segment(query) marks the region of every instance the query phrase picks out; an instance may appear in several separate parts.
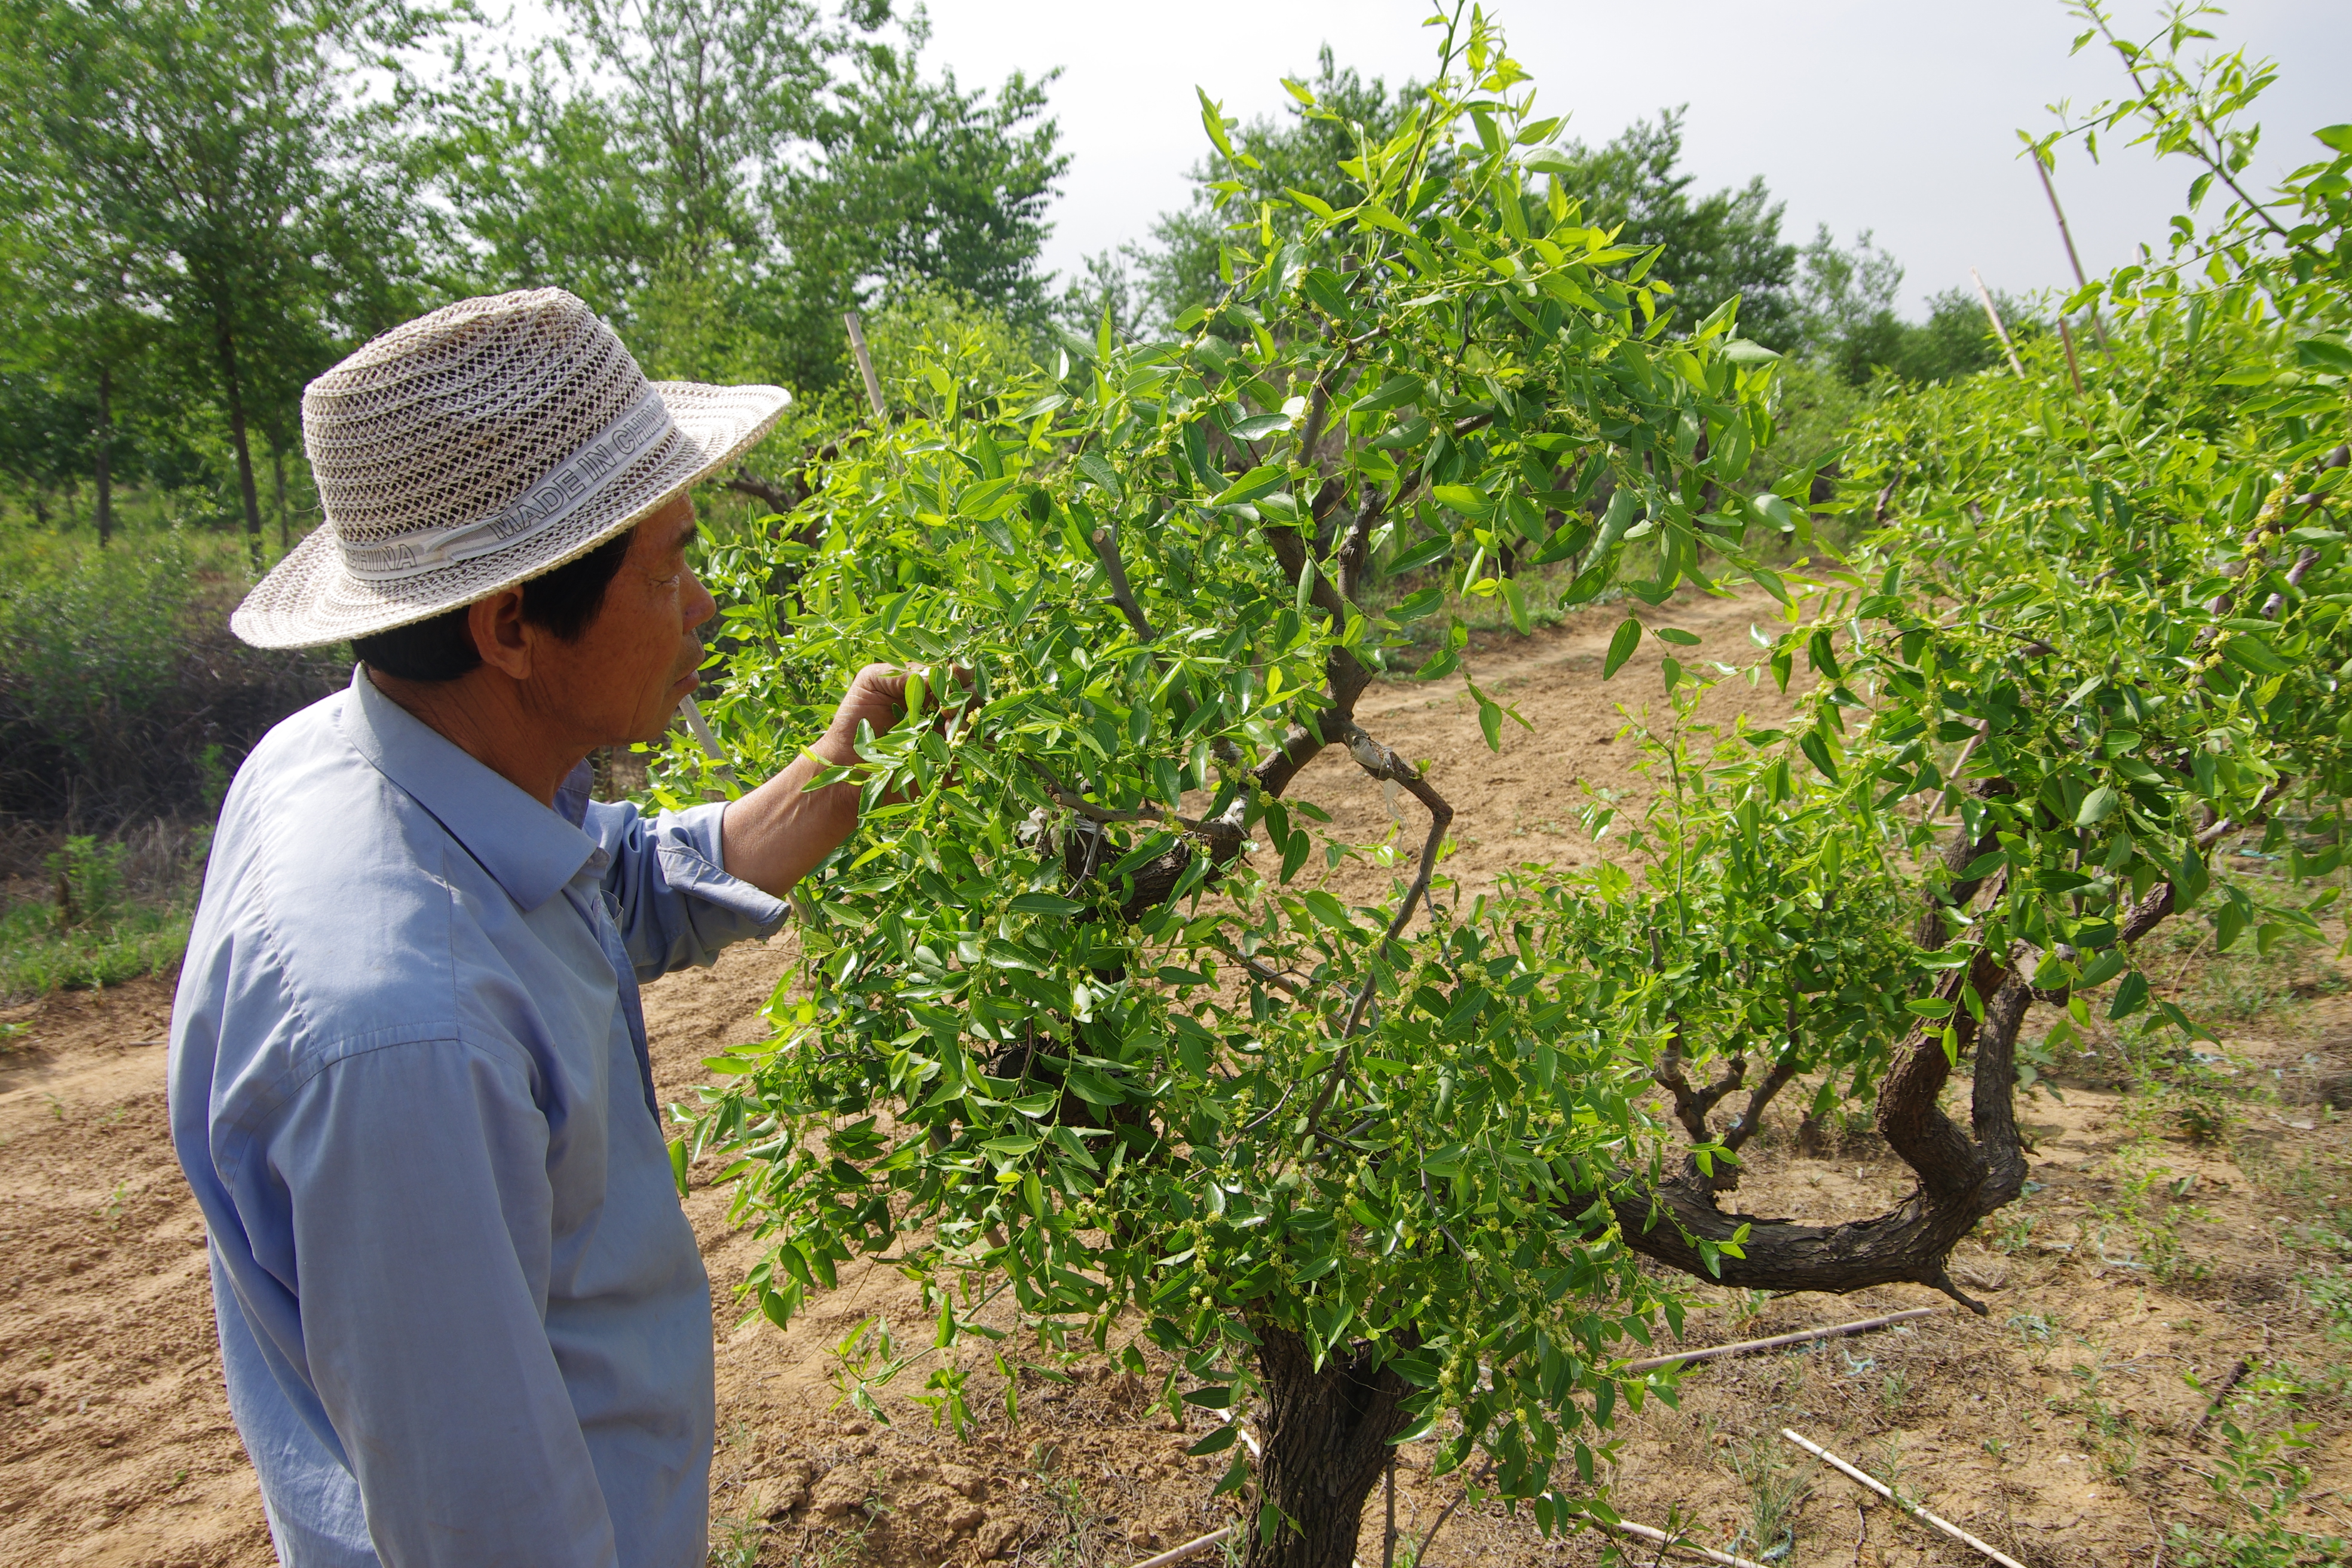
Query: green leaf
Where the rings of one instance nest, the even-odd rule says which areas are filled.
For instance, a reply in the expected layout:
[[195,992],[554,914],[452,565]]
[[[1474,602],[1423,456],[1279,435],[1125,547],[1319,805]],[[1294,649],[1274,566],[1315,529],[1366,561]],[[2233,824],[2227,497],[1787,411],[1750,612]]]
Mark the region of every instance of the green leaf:
[[1089,479],[1108,491],[1115,497],[1122,492],[1118,474],[1098,453],[1089,452],[1081,455],[1076,460],[1076,466]]
[[2112,786],[2101,785],[2089,793],[2084,798],[2075,819],[2077,826],[2087,827],[2095,826],[2113,815],[2121,801],[2118,794]]
[[1643,629],[1642,623],[1630,616],[1622,621],[1613,634],[1604,658],[1603,679],[1611,679],[1622,668],[1638,647]]
[[1471,487],[1458,484],[1444,484],[1432,487],[1431,495],[1442,504],[1455,511],[1473,518],[1483,520],[1494,511],[1494,503],[1490,498]]
[[1393,606],[1388,613],[1391,619],[1402,624],[1424,617],[1442,607],[1444,600],[1444,592],[1441,587],[1432,586],[1419,590]]
[[1399,576],[1418,569],[1448,554],[1454,547],[1454,540],[1448,535],[1440,535],[1422,541],[1402,554],[1387,569],[1387,576]]
[[1532,622],[1524,587],[1517,578],[1504,578],[1501,592],[1506,601],[1514,628],[1523,637],[1532,632]]
[[1699,647],[1703,639],[1699,636],[1680,628],[1671,627],[1652,628],[1653,635],[1666,642],[1684,647]]
[[1201,106],[1202,124],[1213,143],[1220,153],[1230,159],[1234,156],[1227,133],[1227,123],[1222,115],[1220,105],[1209,98],[1204,89],[1196,88]]
[[1231,426],[1228,432],[1234,438],[1243,441],[1255,441],[1287,427],[1291,421],[1287,416],[1276,413],[1259,415],[1242,419]]
[[2287,673],[2288,666],[2263,638],[2247,632],[2231,632],[2222,646],[2222,652],[2232,662],[2258,676],[2274,676]]
[[1010,900],[1009,908],[1013,912],[1062,917],[1066,918],[1085,912],[1089,906],[1059,896],[1040,892],[1027,892],[1016,896]]
[[2298,367],[2335,374],[2352,374],[2352,349],[2342,342],[2315,337],[2300,341],[2296,345]]
[[2313,132],[2314,136],[2332,150],[2340,153],[2352,154],[2352,122],[2324,127]]
[[2130,1016],[2147,1005],[2149,994],[2149,984],[2144,973],[2133,972],[2118,986],[2106,1015],[2109,1021],[2118,1021]]
[[1819,730],[1805,734],[1799,742],[1801,751],[1820,773],[1833,784],[1840,782],[1840,773],[1826,741]]
[[1389,377],[1375,389],[1356,400],[1352,407],[1358,412],[1379,412],[1419,402],[1425,393],[1425,384],[1417,377],[1408,374],[1396,374]]
[[1311,915],[1319,922],[1339,932],[1352,933],[1356,929],[1344,906],[1330,893],[1318,889],[1302,895],[1302,901]]
[[1216,506],[1236,505],[1255,500],[1280,488],[1286,478],[1286,469],[1276,465],[1263,465],[1249,471],[1219,494],[1210,504]]
[[1229,1423],[1221,1426],[1186,1450],[1187,1455],[1193,1457],[1203,1457],[1222,1452],[1234,1444],[1238,1435],[1238,1426]]
[[1501,718],[1501,708],[1475,687],[1465,680],[1465,685],[1476,703],[1481,731],[1491,752],[1499,752],[1499,740]]

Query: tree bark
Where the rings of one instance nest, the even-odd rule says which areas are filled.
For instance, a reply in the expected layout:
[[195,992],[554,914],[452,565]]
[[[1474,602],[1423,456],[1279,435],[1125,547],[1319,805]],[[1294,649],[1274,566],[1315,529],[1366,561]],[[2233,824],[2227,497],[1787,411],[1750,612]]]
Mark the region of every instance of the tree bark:
[[257,573],[262,565],[262,525],[233,331],[225,313],[215,310],[215,339],[237,468],[250,563]]
[[110,364],[103,362],[98,366],[97,408],[98,415],[94,458],[96,504],[95,524],[100,546],[103,548],[110,542],[113,521],[110,455],[111,434],[110,400]]
[[275,501],[279,525],[281,557],[291,550],[290,523],[282,447],[278,441],[273,437],[270,444],[275,491]]
[[1391,1367],[1371,1368],[1370,1352],[1336,1352],[1317,1370],[1307,1341],[1287,1331],[1259,1324],[1258,1361],[1266,1404],[1262,1424],[1265,1440],[1258,1479],[1259,1500],[1273,1503],[1282,1516],[1268,1542],[1255,1518],[1243,1520],[1245,1568],[1350,1568],[1365,1501],[1391,1459],[1390,1440],[1405,1429],[1409,1417],[1401,1405],[1410,1387]]

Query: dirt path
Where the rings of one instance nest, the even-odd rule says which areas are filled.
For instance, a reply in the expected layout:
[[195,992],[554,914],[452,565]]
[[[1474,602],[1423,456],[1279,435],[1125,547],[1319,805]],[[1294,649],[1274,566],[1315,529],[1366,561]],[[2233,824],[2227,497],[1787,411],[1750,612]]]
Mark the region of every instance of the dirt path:
[[[2102,1088],[2113,1063],[2079,1063],[2063,1097],[2026,1105],[2037,1190],[1959,1256],[1959,1278],[1993,1304],[1990,1318],[1937,1317],[1890,1334],[1722,1365],[1687,1379],[1679,1412],[1656,1405],[1622,1424],[1616,1502],[1630,1518],[1663,1525],[1674,1510],[1704,1539],[1752,1555],[1790,1540],[1787,1565],[1972,1562],[1790,1455],[1769,1435],[1787,1423],[1902,1484],[2035,1567],[2151,1562],[2152,1521],[2221,1521],[2208,1481],[2221,1448],[2186,1373],[2217,1388],[2243,1356],[2302,1380],[2320,1414],[2317,1503],[2352,1517],[2344,1361],[2301,1281],[2315,1265],[2290,1236],[2352,1205],[2346,1126],[2312,1097],[2352,1068],[2352,1011],[2340,997],[2294,1004],[2275,976],[2221,1001],[2245,1014],[2215,1072],[2234,1087],[2237,1124],[2221,1143],[2191,1144],[2164,1108]],[[162,1086],[168,988],[148,982],[0,1014],[33,1026],[0,1057],[0,1564],[253,1565],[272,1562],[255,1488],[221,1396],[197,1217],[168,1151]],[[1208,1493],[1220,1460],[1186,1458],[1187,1434],[1145,1408],[1146,1388],[1089,1358],[1063,1383],[1024,1379],[1018,1430],[985,1406],[974,1442],[961,1445],[909,1404],[928,1364],[884,1394],[887,1427],[834,1408],[837,1346],[872,1319],[929,1342],[910,1287],[886,1268],[854,1268],[785,1334],[741,1317],[727,1293],[759,1251],[726,1224],[724,1194],[699,1184],[687,1202],[716,1285],[720,1442],[714,1467],[715,1563],[929,1568],[993,1554],[1057,1568],[1120,1564],[1224,1521]],[[1377,688],[1360,709],[1365,725],[1409,756],[1428,758],[1460,814],[1451,872],[1473,887],[1521,860],[1591,857],[1573,815],[1588,789],[1638,793],[1616,704],[1658,699],[1654,643],[1606,688],[1596,678],[1612,612],[1475,654],[1474,679],[1531,720],[1488,753],[1461,682]],[[707,1055],[766,1034],[760,1012],[792,954],[791,934],[646,990],[662,1097],[690,1101]],[[1829,1220],[1878,1210],[1906,1189],[1904,1171],[1866,1134],[1806,1158],[1774,1124],[1740,1194],[1751,1211]],[[1688,1337],[1709,1343],[1938,1300],[1903,1289],[1771,1301],[1703,1289]],[[1543,1542],[1526,1517],[1467,1508],[1429,1550],[1431,1565],[1594,1563],[1598,1541]],[[1327,756],[1298,787],[1332,809],[1341,836],[1370,842],[1391,830],[1383,793],[1343,759]],[[1745,663],[1759,601],[1677,605],[1666,618],[1706,637],[1696,656]],[[1403,1451],[1397,1515],[1411,1545],[1460,1491],[1417,1445]],[[1780,711],[1769,683],[1719,690],[1709,713]],[[1383,879],[1351,866],[1337,884],[1369,900]],[[974,1356],[974,1386],[992,1398],[1002,1386]],[[2296,1528],[2335,1528],[2306,1509]]]

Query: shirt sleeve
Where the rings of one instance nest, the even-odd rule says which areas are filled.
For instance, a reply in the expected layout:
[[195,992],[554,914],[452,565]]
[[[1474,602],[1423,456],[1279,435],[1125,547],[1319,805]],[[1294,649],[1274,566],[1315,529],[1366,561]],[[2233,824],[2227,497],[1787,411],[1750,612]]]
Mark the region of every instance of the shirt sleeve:
[[788,908],[773,896],[725,872],[721,832],[722,804],[709,804],[646,818],[630,804],[591,802],[582,826],[609,857],[603,883],[616,910],[615,923],[640,982],[690,965],[709,965],[723,947],[744,939],[771,937],[783,923]]
[[445,1041],[393,1045],[339,1058],[304,1083],[267,1129],[260,1148],[290,1207],[306,1369],[358,1480],[371,1537],[385,1568],[485,1568],[493,1564],[613,1565],[615,1537],[594,1468],[545,1328],[551,1232],[547,1120],[533,1100],[524,1068],[463,1044]]

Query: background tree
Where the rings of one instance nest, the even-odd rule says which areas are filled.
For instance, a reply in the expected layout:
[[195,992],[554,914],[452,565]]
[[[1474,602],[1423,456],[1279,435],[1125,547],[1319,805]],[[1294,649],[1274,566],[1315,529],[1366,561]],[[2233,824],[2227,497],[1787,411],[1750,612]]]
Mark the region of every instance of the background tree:
[[1673,286],[1678,316],[1686,325],[1703,320],[1737,296],[1744,331],[1757,341],[1783,351],[1796,345],[1797,315],[1792,292],[1797,249],[1779,237],[1783,205],[1772,199],[1760,174],[1743,186],[1693,198],[1694,175],[1679,171],[1685,107],[1661,110],[1654,121],[1640,119],[1599,150],[1576,142],[1560,148],[1559,163],[1544,163],[1582,206],[1586,222],[1603,228],[1622,226],[1618,242],[1644,247],[1664,247],[1656,275]]
[[[1896,311],[1905,272],[1897,259],[1874,247],[1868,230],[1860,234],[1853,249],[1842,248],[1823,225],[1801,254],[1793,326],[1796,350],[1855,387],[1868,384],[1882,371],[1909,382],[1953,380],[2005,362],[1980,300],[1971,289],[1953,288],[1928,298],[1925,322],[1906,321]],[[1993,301],[2013,340],[2030,338],[2044,329],[2031,303],[1995,290]]]
[[[78,216],[44,236],[83,251],[68,271],[86,278],[117,267],[127,300],[165,323],[164,347],[208,371],[225,411],[252,558],[260,560],[261,518],[251,443],[252,427],[291,428],[279,405],[318,367],[325,342],[391,324],[376,312],[404,310],[409,299],[380,279],[405,251],[396,234],[404,214],[394,169],[378,154],[383,114],[352,110],[341,67],[369,37],[398,37],[408,24],[397,15],[288,12],[268,0],[82,6],[27,0],[6,12],[7,91],[26,134],[0,154],[34,210]],[[354,304],[373,306],[352,320],[341,312]]]
[[768,379],[814,390],[838,380],[846,354],[840,317],[898,291],[942,283],[1016,318],[1037,315],[1045,205],[1066,163],[1040,88],[1017,74],[992,94],[920,74],[921,19],[906,22],[903,46],[877,36],[891,16],[887,5],[854,5],[835,22],[805,0],[580,0],[563,11],[577,30],[509,66],[514,80],[460,53],[418,153],[453,215],[446,238],[453,290],[562,284],[606,313],[655,374]]

